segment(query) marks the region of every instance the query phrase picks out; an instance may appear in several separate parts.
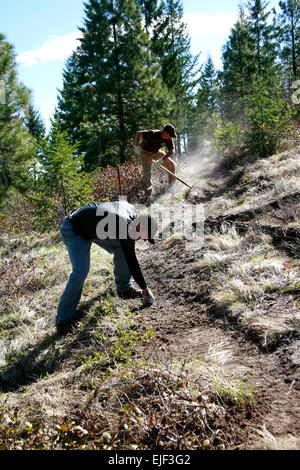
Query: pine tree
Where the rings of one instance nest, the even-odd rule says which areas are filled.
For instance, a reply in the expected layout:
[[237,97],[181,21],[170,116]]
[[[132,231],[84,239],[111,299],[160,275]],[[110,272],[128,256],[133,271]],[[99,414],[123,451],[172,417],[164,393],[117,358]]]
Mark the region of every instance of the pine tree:
[[222,101],[221,105],[223,124],[219,128],[217,133],[220,145],[227,142],[236,146],[238,138],[242,137],[253,155],[266,156],[279,148],[281,140],[289,134],[291,126],[291,111],[287,105],[285,92],[280,71],[278,52],[276,44],[276,24],[275,19],[272,15],[275,11],[269,9],[269,3],[259,0],[250,0],[248,4],[248,12],[241,8],[239,20],[233,29],[226,45],[223,50],[223,70],[220,76],[222,82],[221,93]]
[[195,97],[195,106],[192,119],[193,125],[193,129],[189,137],[189,149],[194,150],[198,148],[201,140],[210,138],[217,120],[215,115],[218,111],[219,95],[219,84],[218,73],[214,66],[211,56],[209,55],[201,73],[199,80],[199,87]]
[[221,90],[222,114],[224,120],[244,120],[244,101],[249,92],[249,86],[253,82],[253,78],[255,74],[255,58],[253,45],[249,30],[249,21],[243,8],[241,8],[238,20],[232,29],[229,38],[223,48],[223,69],[220,73],[220,78],[222,85]]
[[193,95],[197,81],[198,65],[198,56],[194,57],[191,53],[190,46],[190,39],[188,35],[186,26],[183,20],[183,9],[181,0],[166,0],[162,5],[163,11],[153,28],[152,45],[152,49],[154,53],[158,58],[161,70],[161,76],[168,89],[175,98],[170,118],[177,130],[177,145],[179,157],[181,154],[181,141],[186,128],[188,126],[191,115]]
[[161,5],[158,5],[158,0],[137,0],[137,4],[140,5],[142,14],[144,18],[145,25],[145,29],[147,33],[150,33],[150,29],[152,25],[161,13]]
[[41,224],[46,228],[51,227],[51,223],[56,220],[57,214],[61,217],[65,216],[68,212],[90,201],[92,179],[83,171],[83,158],[78,151],[78,146],[70,144],[66,132],[62,130],[59,119],[52,121],[52,125],[48,136],[39,142],[39,164],[37,168],[37,179],[34,192],[28,196],[36,205]]
[[289,89],[292,81],[300,77],[300,0],[286,0],[278,2],[281,9],[281,13],[279,16],[279,34],[280,56],[281,56],[284,74],[288,82]]
[[73,142],[77,142],[80,146],[81,138],[84,140],[84,132],[81,136],[82,131],[82,124],[89,109],[92,109],[92,103],[89,102],[95,91],[95,87],[84,87],[85,80],[84,75],[79,63],[79,55],[78,51],[74,51],[67,61],[63,73],[63,87],[58,96],[58,105],[54,114],[54,122],[60,121],[61,129],[67,132],[67,137]]
[[30,143],[30,137],[23,124],[24,113],[29,101],[29,90],[18,81],[14,49],[12,45],[6,41],[4,35],[0,34],[0,80],[4,85],[5,90],[4,103],[0,103],[0,199],[5,195],[9,187],[13,186],[20,189],[25,189],[27,178],[27,164],[32,155],[32,147]]
[[[134,0],[89,0],[85,5],[85,15],[84,26],[80,29],[83,34],[80,46],[69,62],[64,75],[64,87],[61,93],[58,112],[70,136],[80,140],[80,151],[85,152],[85,168],[90,170],[103,165],[123,162],[132,154],[135,134],[138,129],[148,125],[150,116],[154,126],[161,126],[168,115],[169,97],[158,73],[158,66],[154,64],[150,52],[148,36],[143,30],[141,11]],[[74,80],[78,85],[72,87]]]
[[257,83],[253,84],[249,96],[249,103],[246,111],[248,120],[247,143],[248,148],[253,155],[263,157],[271,155],[276,151],[280,149],[280,145],[283,139],[289,136],[292,128],[292,115],[291,108],[288,104],[285,96],[283,92],[280,77],[273,77],[273,81],[271,84],[270,79],[259,78]]
[[248,2],[248,6],[250,17],[249,30],[255,53],[255,68],[257,77],[267,79],[270,74],[273,75],[275,71],[276,52],[275,35],[274,31],[275,29],[275,25],[270,23],[271,10],[268,10],[269,3],[261,0],[252,0]]
[[199,108],[206,112],[214,113],[217,107],[218,93],[218,75],[216,70],[212,59],[210,55],[209,55],[205,64],[203,72],[200,77],[199,82],[199,89],[196,95],[196,100],[197,98]]
[[237,122],[244,127],[247,126],[247,117],[245,111],[251,94],[252,86],[260,80],[272,87],[275,78],[279,73],[275,36],[275,23],[270,21],[272,12],[268,8],[268,3],[260,0],[252,0],[248,2],[248,12],[241,6],[239,18],[232,30],[229,38],[223,49],[223,70],[220,74],[220,78],[222,83],[221,92],[222,106],[221,104],[223,120],[229,120],[233,122]]
[[39,164],[40,145],[46,136],[46,129],[45,124],[37,108],[30,102],[29,106],[25,111],[24,123],[30,134],[32,138],[32,143],[35,150],[35,157],[32,162],[29,168],[29,172],[32,176],[33,181],[32,182],[33,187],[36,188],[37,172],[37,168]]
[[25,112],[24,124],[34,139],[38,142],[46,136],[46,129],[45,124],[37,108],[36,108],[31,102]]

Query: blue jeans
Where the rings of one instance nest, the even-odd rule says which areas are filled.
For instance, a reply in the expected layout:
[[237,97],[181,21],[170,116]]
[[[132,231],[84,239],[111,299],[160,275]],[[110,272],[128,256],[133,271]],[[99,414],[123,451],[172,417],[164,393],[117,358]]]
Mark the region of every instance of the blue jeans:
[[63,321],[72,320],[75,318],[76,309],[81,297],[84,283],[88,275],[90,267],[90,252],[92,241],[108,252],[113,254],[114,268],[114,274],[117,292],[120,293],[129,289],[132,285],[133,279],[130,272],[121,246],[119,240],[101,240],[97,239],[93,240],[87,240],[75,234],[70,220],[67,217],[62,224],[61,229],[61,233],[63,241],[67,248],[72,266],[72,271],[67,284],[60,300],[57,311],[56,320],[56,324]]

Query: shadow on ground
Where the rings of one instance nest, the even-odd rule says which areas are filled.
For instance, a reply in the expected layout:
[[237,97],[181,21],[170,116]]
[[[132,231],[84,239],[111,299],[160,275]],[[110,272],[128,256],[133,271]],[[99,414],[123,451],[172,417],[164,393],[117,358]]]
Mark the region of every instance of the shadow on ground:
[[[80,344],[82,339],[88,340],[90,330],[102,314],[98,308],[93,317],[92,315],[76,333],[72,335],[72,341],[67,341],[61,336],[56,333],[46,335],[43,340],[28,350],[23,352],[15,359],[11,360],[10,364],[5,366],[0,369],[0,391],[4,393],[17,391],[20,387],[27,386],[61,368],[61,364],[65,361]],[[111,297],[111,288],[102,293],[92,298],[88,301],[81,304],[77,312],[80,320],[83,320],[87,313],[96,306],[96,304],[107,297]],[[63,347],[55,347],[56,343],[60,343]]]

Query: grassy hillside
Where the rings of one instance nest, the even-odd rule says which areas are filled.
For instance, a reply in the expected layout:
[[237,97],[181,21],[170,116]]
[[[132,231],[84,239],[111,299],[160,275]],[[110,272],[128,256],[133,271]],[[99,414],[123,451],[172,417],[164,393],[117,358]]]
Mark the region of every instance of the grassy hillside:
[[[178,236],[179,219],[175,217],[173,232],[153,247],[139,242],[137,254],[157,301],[151,308],[142,309],[139,300],[123,301],[115,294],[111,256],[93,245],[91,270],[85,285],[80,307],[83,318],[73,332],[64,337],[57,336],[54,326],[56,308],[70,271],[67,253],[58,233],[10,235],[3,230],[0,236],[0,448],[5,449],[193,449],[299,449],[300,341],[300,303],[299,238],[277,237],[260,227],[299,227],[300,205],[297,195],[300,185],[300,147],[265,159],[250,163],[245,157],[219,161],[197,157],[179,166],[180,175],[194,186],[189,190],[178,183],[174,191],[163,194],[153,202],[153,210],[165,204],[180,204],[184,207],[203,203],[206,218],[204,244],[200,250],[185,251],[185,241]],[[238,214],[233,222],[223,216]]]

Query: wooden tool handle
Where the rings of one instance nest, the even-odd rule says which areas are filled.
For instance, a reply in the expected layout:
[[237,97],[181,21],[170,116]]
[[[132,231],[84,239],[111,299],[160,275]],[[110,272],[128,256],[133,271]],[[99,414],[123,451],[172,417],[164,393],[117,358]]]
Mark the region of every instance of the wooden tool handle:
[[121,181],[121,177],[120,168],[118,164],[117,167],[118,180],[119,186],[119,192],[120,196],[123,196],[122,185]]

